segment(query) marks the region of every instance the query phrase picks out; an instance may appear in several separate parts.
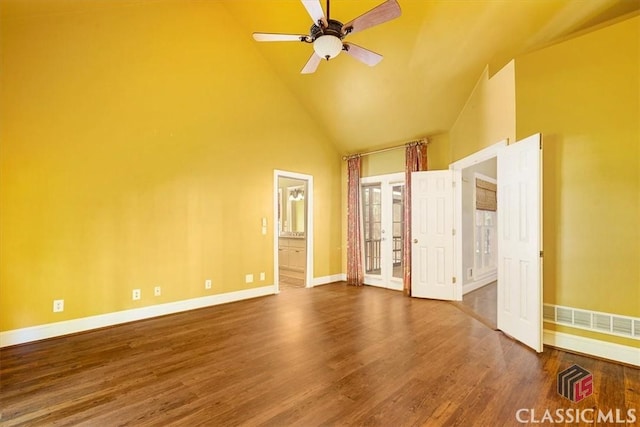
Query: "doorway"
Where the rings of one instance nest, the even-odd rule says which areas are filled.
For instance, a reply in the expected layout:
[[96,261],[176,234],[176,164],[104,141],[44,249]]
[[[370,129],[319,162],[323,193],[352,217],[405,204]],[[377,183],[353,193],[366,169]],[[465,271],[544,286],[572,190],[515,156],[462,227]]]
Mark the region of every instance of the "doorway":
[[541,161],[542,157],[542,134],[535,134],[509,145],[505,140],[451,165],[449,171],[429,171],[412,173],[412,296],[457,301],[462,301],[462,280],[464,273],[462,250],[463,245],[462,220],[461,173],[463,169],[494,157],[497,157],[497,180],[496,197],[500,202],[500,208],[497,214],[497,314],[497,328],[538,352],[542,351],[542,219],[541,213],[542,183]]
[[274,283],[276,294],[282,289],[304,288],[312,286],[313,258],[313,177],[309,175],[286,171],[274,170]]
[[493,157],[462,169],[461,178],[461,216],[462,222],[460,231],[462,240],[462,303],[469,313],[493,329],[497,329],[497,255],[498,251],[497,230],[497,158]]
[[507,145],[507,141],[502,141],[453,163],[449,168],[460,172],[461,180],[454,197],[454,212],[456,228],[460,230],[454,241],[456,248],[455,275],[461,278],[462,288],[461,299],[457,306],[492,329],[497,329],[497,259],[498,249],[497,226],[498,203],[497,194],[497,162],[498,152]]
[[366,177],[361,179],[364,262],[365,284],[396,290],[403,290],[403,270],[402,266],[403,252],[403,212],[405,196],[404,172],[370,177]]

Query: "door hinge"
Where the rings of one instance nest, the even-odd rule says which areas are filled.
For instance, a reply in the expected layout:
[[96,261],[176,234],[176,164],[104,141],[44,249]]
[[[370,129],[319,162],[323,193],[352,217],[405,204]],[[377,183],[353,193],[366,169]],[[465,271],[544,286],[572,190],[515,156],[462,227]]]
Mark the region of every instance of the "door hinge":
[[542,251],[541,252],[540,250],[539,255],[542,259],[543,257],[544,252]]
[[456,276],[452,277],[452,283],[455,284],[456,282],[456,277],[454,277]]
[[456,234],[456,230],[454,229],[452,229],[452,235],[455,236]]

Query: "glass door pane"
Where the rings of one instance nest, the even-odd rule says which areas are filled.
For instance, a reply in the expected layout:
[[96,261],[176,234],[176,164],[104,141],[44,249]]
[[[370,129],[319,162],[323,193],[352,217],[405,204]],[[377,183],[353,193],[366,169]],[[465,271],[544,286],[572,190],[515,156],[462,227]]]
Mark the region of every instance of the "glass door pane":
[[364,240],[365,274],[374,274],[379,275],[381,272],[381,243],[382,239],[381,232],[381,206],[382,202],[381,193],[381,185],[379,183],[362,186],[363,196],[363,218]]
[[392,188],[392,256],[393,267],[392,276],[395,278],[403,278],[402,263],[403,259],[404,227],[403,213],[404,199],[404,184],[394,184]]

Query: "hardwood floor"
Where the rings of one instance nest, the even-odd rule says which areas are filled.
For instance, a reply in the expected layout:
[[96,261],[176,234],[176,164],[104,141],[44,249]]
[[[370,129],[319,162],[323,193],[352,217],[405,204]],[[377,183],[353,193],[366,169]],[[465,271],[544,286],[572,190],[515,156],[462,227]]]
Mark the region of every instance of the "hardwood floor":
[[[173,425],[206,426],[265,425],[269,426],[366,425],[395,426],[517,426],[516,412],[522,408],[521,418],[540,420],[546,410],[620,410],[623,415],[640,408],[640,370],[548,348],[540,356],[485,325],[449,303],[407,298],[399,292],[369,287],[350,287],[341,283],[312,288],[291,289],[278,295],[237,302],[0,350],[0,423],[4,426],[24,425],[159,426]],[[576,363],[593,374],[593,394],[574,404],[556,392],[557,373]]]
[[497,282],[493,282],[463,296],[463,300],[458,302],[453,302],[456,306],[492,329],[497,330]]

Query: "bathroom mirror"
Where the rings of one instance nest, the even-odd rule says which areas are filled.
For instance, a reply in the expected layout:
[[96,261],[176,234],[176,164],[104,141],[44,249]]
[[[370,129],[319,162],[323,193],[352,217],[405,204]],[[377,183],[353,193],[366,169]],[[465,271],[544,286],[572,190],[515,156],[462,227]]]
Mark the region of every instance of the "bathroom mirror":
[[304,181],[290,179],[282,183],[279,189],[279,226],[280,234],[290,236],[303,237],[305,232],[306,188]]
[[285,231],[299,233],[304,233],[305,229],[305,195],[304,186],[298,186],[296,187],[289,187],[288,190],[287,205],[289,229]]

